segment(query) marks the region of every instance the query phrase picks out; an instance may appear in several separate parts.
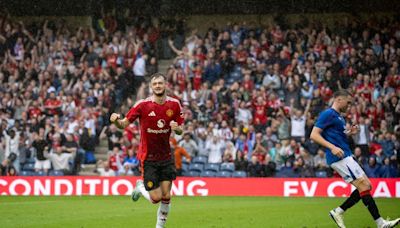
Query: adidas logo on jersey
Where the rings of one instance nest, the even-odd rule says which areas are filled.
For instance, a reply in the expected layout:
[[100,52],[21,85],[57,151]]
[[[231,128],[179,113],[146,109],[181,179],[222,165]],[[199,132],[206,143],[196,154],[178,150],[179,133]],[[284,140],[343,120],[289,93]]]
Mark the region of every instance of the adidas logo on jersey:
[[149,113],[148,116],[156,116],[155,112],[153,111]]

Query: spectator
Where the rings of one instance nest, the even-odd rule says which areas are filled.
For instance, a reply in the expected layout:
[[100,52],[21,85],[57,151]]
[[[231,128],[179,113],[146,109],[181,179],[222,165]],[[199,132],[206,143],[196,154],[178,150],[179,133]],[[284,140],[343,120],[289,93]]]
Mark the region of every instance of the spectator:
[[208,152],[208,162],[211,163],[221,163],[222,161],[223,150],[224,146],[222,141],[219,137],[214,135],[214,136],[209,137],[206,144],[206,148]]
[[77,142],[74,139],[72,134],[67,134],[65,135],[66,139],[61,145],[62,147],[63,153],[66,153],[73,154],[73,165],[72,174],[74,174],[76,175],[80,168],[83,163],[85,154],[84,155],[84,151],[79,150]]
[[369,121],[370,120],[363,118],[365,117],[360,116],[359,121],[359,125],[360,129],[359,133],[354,136],[354,139],[356,146],[360,148],[363,156],[369,156],[369,147],[368,145],[370,141]]
[[100,140],[101,140],[107,137],[108,143],[108,148],[110,152],[115,146],[120,147],[121,145],[122,135],[123,137],[122,132],[120,132],[112,123],[112,125],[104,127],[100,134]]
[[319,149],[317,155],[314,156],[314,163],[315,171],[325,171],[327,172],[329,168],[326,162],[325,152],[321,149]]
[[65,175],[71,174],[71,171],[73,170],[70,169],[69,162],[73,160],[73,157],[76,155],[73,153],[63,153],[62,147],[61,146],[57,146],[51,153],[45,153],[45,155],[51,162],[52,166],[54,170],[58,170],[63,171]]
[[367,176],[371,178],[375,178],[379,177],[379,172],[380,166],[377,164],[376,159],[374,156],[372,156],[368,158],[368,163],[363,166],[365,172]]
[[206,148],[207,136],[206,132],[204,131],[200,132],[199,132],[195,138],[196,139],[195,141],[198,146],[198,155],[201,156],[208,156],[208,152]]
[[397,177],[397,174],[398,170],[396,162],[391,161],[390,158],[386,157],[383,161],[383,163],[379,170],[379,177],[386,178],[390,178]]
[[133,67],[133,71],[135,78],[134,77],[135,84],[134,88],[138,88],[142,85],[141,84],[145,82],[145,76],[147,75],[146,66],[146,62],[148,58],[148,56],[147,54],[143,54],[143,55],[137,58]]
[[57,99],[54,87],[50,87],[52,88],[49,88],[49,97],[45,102],[44,104],[46,115],[51,116],[58,115],[62,114],[61,113],[62,102],[58,99]]
[[110,177],[115,176],[115,174],[114,170],[110,169],[110,165],[105,162],[101,160],[99,160],[97,164],[97,168],[96,170],[100,175],[101,176],[106,177]]
[[223,153],[223,160],[222,158],[223,163],[233,163],[236,158],[236,149],[231,141],[227,141],[225,145],[226,145],[225,149]]
[[248,176],[251,177],[261,177],[262,175],[262,166],[258,160],[259,159],[255,156],[253,156],[251,157],[251,161],[248,165],[248,169],[247,167],[248,172]]
[[15,159],[12,159],[12,165],[15,169],[18,174],[20,170],[20,155],[19,150],[20,136],[20,132],[17,132],[13,129],[8,129],[10,130],[5,130],[3,131],[3,135],[5,139],[5,157],[7,158],[12,154],[14,154]]
[[311,99],[307,101],[307,105],[304,112],[300,110],[294,110],[293,103],[294,105],[295,99],[291,100],[291,114],[290,112],[291,118],[291,137],[297,141],[295,142],[304,142],[305,140],[305,134],[306,122],[311,103]]
[[122,165],[124,158],[119,147],[115,146],[112,151],[108,158],[108,167],[112,170],[113,170],[116,176],[119,174],[119,171],[124,172]]
[[393,138],[395,139],[395,137],[394,137],[392,138],[392,134],[389,132],[388,132],[384,135],[382,134],[378,136],[378,142],[382,147],[383,152],[384,156],[388,157],[392,157],[394,155],[395,147],[395,141],[394,142]]
[[171,139],[170,143],[171,145],[171,147],[174,152],[175,166],[177,171],[177,175],[181,177],[183,173],[182,168],[182,160],[185,156],[187,162],[190,163],[191,161],[191,157],[182,146],[181,148],[177,143],[175,139]]
[[44,171],[46,174],[51,167],[50,161],[45,157],[45,154],[49,152],[48,151],[49,148],[47,143],[44,139],[44,130],[42,127],[39,132],[34,132],[33,135],[34,142],[33,140],[32,147],[35,149],[36,153],[35,166],[34,164],[35,170],[36,172],[40,171]]
[[79,144],[81,148],[85,151],[85,164],[92,164],[96,162],[96,160],[94,156],[95,144],[94,139],[89,135],[89,131],[87,127],[83,128],[82,134],[80,137]]
[[192,157],[194,157],[197,155],[198,151],[198,147],[196,141],[192,139],[192,135],[190,133],[186,132],[185,134],[184,132],[183,138],[178,144],[179,146],[184,148],[187,153]]
[[136,156],[136,154],[133,148],[133,147],[128,149],[128,153],[127,155],[122,162],[122,166],[124,171],[123,175],[133,175],[139,173],[139,169],[138,171],[139,165],[139,161]]

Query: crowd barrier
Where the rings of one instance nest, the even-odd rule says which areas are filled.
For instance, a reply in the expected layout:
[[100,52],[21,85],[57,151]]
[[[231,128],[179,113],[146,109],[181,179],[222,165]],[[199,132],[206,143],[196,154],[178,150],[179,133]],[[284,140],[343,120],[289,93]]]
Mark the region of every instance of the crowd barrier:
[[[346,183],[342,179],[332,178],[196,178],[182,177],[174,181],[171,194],[181,196],[269,196],[292,197],[344,197],[349,195],[354,187]],[[88,195],[129,195],[134,188],[138,177],[113,177],[57,176],[47,177],[40,176],[36,177],[0,177],[0,195],[47,195],[51,196]],[[372,193],[374,197],[400,198],[400,178],[392,178],[384,179],[377,178],[371,180],[373,187]]]

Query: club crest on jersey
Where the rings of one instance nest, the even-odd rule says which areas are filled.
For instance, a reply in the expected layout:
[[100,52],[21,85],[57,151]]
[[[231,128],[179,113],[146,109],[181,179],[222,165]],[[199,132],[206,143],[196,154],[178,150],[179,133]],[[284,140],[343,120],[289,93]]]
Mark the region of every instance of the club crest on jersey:
[[165,121],[163,119],[159,119],[157,122],[157,126],[160,128],[163,128],[165,125]]
[[169,117],[171,117],[174,113],[172,109],[168,109],[166,112],[166,115]]
[[153,186],[153,182],[152,181],[148,181],[147,183],[147,187],[151,189]]

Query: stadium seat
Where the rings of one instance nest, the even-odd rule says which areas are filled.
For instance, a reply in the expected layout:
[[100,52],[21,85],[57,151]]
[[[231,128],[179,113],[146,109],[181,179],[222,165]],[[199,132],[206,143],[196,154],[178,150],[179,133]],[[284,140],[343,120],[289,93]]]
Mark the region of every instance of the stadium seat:
[[207,170],[206,170],[202,172],[201,175],[203,177],[215,177],[217,173],[218,172]]
[[182,163],[182,172],[185,172],[189,170],[189,164],[185,163]]
[[184,173],[188,176],[193,177],[199,177],[201,173],[201,172],[193,170],[188,171],[190,172]]
[[34,175],[37,176],[47,176],[47,172],[41,171],[37,171],[39,172],[35,172]]
[[242,178],[247,177],[247,175],[245,171],[234,171],[232,176],[234,177],[238,177]]
[[217,173],[217,177],[232,177],[232,172],[226,171],[221,171]]
[[327,172],[325,171],[316,171],[315,173],[316,177],[321,178],[326,178],[327,176]]
[[182,157],[182,164],[189,164],[189,163],[186,158],[187,157]]
[[218,163],[208,163],[207,165],[206,163],[204,170],[218,172],[220,167],[220,164]]
[[203,164],[203,165],[207,163],[208,160],[207,157],[203,156],[197,156],[193,158],[191,162],[194,163]]
[[222,163],[220,169],[220,171],[228,171],[233,172],[235,169],[235,167],[233,163]]
[[49,172],[49,176],[64,176],[64,172],[60,170],[52,170]]
[[33,163],[33,165],[36,161],[36,159],[32,157],[32,158],[27,159],[26,162],[27,163]]
[[26,171],[34,171],[34,163],[25,163],[23,167],[23,170]]
[[189,171],[197,171],[201,173],[202,172],[204,167],[203,164],[193,163],[192,162],[189,166]]
[[34,172],[30,171],[28,171],[24,170],[20,172],[19,175],[22,176],[33,176],[36,174]]

